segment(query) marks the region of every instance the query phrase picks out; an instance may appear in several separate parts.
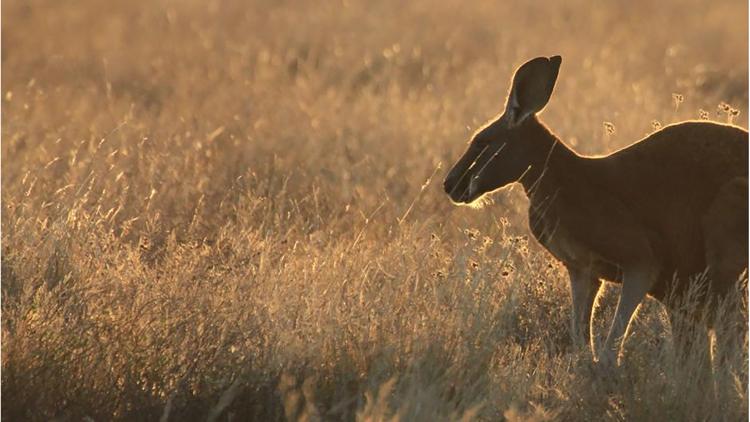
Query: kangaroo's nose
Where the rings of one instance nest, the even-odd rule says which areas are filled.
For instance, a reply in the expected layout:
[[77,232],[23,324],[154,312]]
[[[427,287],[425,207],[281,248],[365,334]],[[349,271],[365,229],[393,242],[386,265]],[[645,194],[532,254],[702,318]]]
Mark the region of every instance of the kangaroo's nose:
[[479,176],[474,176],[472,177],[471,177],[469,185],[467,191],[467,196],[469,197],[473,197],[478,191]]
[[453,188],[454,183],[453,182],[450,177],[451,176],[449,176],[444,179],[443,186],[445,193],[450,194]]

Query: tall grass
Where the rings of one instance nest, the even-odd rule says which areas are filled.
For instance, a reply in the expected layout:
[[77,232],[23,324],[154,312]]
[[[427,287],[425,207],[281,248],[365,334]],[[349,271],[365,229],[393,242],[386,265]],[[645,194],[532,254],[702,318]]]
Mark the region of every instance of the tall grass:
[[[563,54],[559,86],[542,118],[579,152],[599,154],[624,146],[661,125],[702,115],[747,126],[747,4],[739,2],[634,2],[595,7],[588,2],[509,4],[446,1],[314,3],[163,1],[137,5],[130,2],[4,2],[2,38],[2,412],[8,420],[81,419],[160,420],[298,420],[736,420],[747,418],[747,333],[716,337],[716,368],[707,380],[699,351],[705,335],[687,333],[691,348],[674,347],[672,332],[691,328],[669,325],[662,306],[650,300],[642,306],[621,369],[603,376],[591,363],[590,353],[571,345],[567,275],[527,234],[522,194],[516,189],[494,195],[494,204],[478,210],[451,206],[439,183],[469,134],[501,107],[512,69],[532,55]],[[611,315],[618,288],[607,285],[594,319],[600,337]],[[733,320],[747,317],[746,302],[738,301],[715,324],[718,333],[734,329]],[[672,31],[660,31],[666,19],[680,24]],[[740,111],[736,117],[718,105],[723,102]]]

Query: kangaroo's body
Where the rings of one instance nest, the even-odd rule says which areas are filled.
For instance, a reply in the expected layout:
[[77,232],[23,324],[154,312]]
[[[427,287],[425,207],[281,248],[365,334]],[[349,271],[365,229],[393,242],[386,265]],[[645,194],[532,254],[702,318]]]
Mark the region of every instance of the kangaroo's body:
[[[747,233],[747,201],[733,200],[747,190],[746,182],[748,145],[747,132],[732,126],[703,122],[688,122],[662,129],[641,141],[608,156],[593,158],[578,156],[560,143],[552,147],[543,177],[525,179],[530,200],[530,225],[535,237],[568,267],[594,266],[595,275],[613,281],[621,282],[620,263],[633,253],[640,254],[644,248],[650,249],[652,258],[658,262],[659,276],[647,292],[657,299],[663,299],[674,286],[669,285],[674,279],[683,280],[705,270],[710,264],[707,253],[713,229],[719,232],[725,223],[734,223],[733,232],[726,233],[729,242],[734,243],[739,254],[746,255]],[[735,195],[725,195],[720,188],[737,186]],[[711,213],[712,207],[727,205],[723,214]],[[540,135],[553,136],[540,127]],[[529,124],[542,126],[538,121]]]
[[572,151],[535,117],[550,98],[560,63],[559,57],[533,59],[516,72],[505,112],[500,118],[477,133],[468,150],[446,178],[445,189],[456,203],[467,203],[511,182],[521,182],[529,199],[529,219],[531,231],[540,243],[565,265],[570,275],[573,304],[573,333],[582,340],[589,340],[591,310],[602,279],[623,283],[622,292],[601,359],[614,360],[634,311],[647,293],[661,300],[684,289],[690,277],[707,271],[711,283],[705,300],[726,294],[747,267],[748,243],[748,132],[735,126],[699,121],[671,125],[626,148],[604,157],[583,157]]

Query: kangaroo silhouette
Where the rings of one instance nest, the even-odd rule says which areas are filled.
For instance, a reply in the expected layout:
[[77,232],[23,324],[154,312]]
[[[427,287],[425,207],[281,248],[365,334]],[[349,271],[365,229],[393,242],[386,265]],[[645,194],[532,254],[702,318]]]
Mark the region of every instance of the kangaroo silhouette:
[[[444,183],[444,190],[456,204],[469,204],[488,193],[514,182],[522,184],[529,201],[529,225],[534,237],[568,270],[573,308],[572,333],[577,342],[589,345],[599,361],[616,364],[619,352],[634,313],[647,294],[663,302],[671,294],[686,291],[689,277],[706,271],[710,281],[701,300],[710,305],[711,298],[728,294],[748,264],[748,132],[735,126],[704,121],[688,121],[668,126],[625,148],[603,157],[588,157],[577,154],[567,146],[536,117],[550,99],[562,61],[560,56],[534,58],[521,66],[515,72],[503,115],[476,132],[466,151],[449,172]],[[598,354],[591,342],[590,324],[593,305],[602,279],[623,284],[614,317],[603,347]]]

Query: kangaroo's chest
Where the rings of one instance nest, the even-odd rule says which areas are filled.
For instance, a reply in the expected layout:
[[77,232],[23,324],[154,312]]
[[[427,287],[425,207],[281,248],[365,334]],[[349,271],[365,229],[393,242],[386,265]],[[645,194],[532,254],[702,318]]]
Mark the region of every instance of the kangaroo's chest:
[[530,210],[529,217],[530,230],[539,243],[543,246],[556,258],[566,264],[571,264],[582,260],[584,255],[588,255],[581,246],[571,235],[568,229],[561,222],[561,220],[553,215],[544,215]]
[[[615,282],[621,281],[621,272],[616,255],[602,245],[608,245],[612,241],[602,228],[603,224],[600,218],[590,212],[597,204],[574,195],[565,196],[553,193],[542,197],[538,196],[529,202],[529,223],[532,234],[554,257],[569,268],[587,268],[599,277]],[[605,215],[612,215],[605,210],[593,210]]]
[[582,256],[587,254],[583,247],[576,241],[571,232],[560,217],[559,213],[555,206],[553,197],[548,197],[543,200],[530,203],[529,211],[529,220],[530,230],[539,243],[545,247],[556,258],[565,263],[570,263],[581,260]]
[[529,209],[529,223],[531,232],[538,241],[542,245],[557,259],[568,266],[589,266],[602,260],[599,253],[588,246],[591,242],[587,242],[582,236],[591,235],[584,227],[572,226],[569,218],[564,218],[564,212],[570,212],[569,207],[561,207],[558,197],[553,194],[536,201],[531,201]]
[[608,260],[603,258],[597,251],[589,248],[583,240],[578,238],[581,232],[565,224],[565,220],[557,217],[554,212],[539,213],[530,210],[529,216],[530,230],[539,243],[568,268],[587,268],[594,274],[613,282],[621,282],[621,272],[617,266]]

